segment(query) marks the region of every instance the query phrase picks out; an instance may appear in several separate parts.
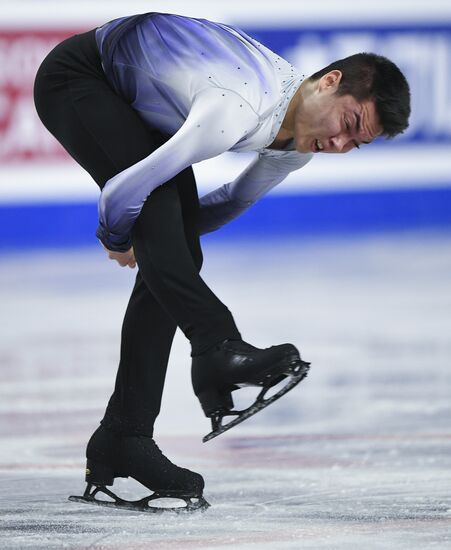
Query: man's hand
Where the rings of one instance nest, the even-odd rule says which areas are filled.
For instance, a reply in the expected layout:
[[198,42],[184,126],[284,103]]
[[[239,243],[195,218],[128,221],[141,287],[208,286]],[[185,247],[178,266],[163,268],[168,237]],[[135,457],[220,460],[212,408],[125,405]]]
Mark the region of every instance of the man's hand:
[[117,252],[109,250],[102,244],[103,248],[105,249],[108,254],[109,258],[118,262],[121,267],[127,266],[131,268],[136,268],[136,262],[134,254],[133,247],[126,252]]

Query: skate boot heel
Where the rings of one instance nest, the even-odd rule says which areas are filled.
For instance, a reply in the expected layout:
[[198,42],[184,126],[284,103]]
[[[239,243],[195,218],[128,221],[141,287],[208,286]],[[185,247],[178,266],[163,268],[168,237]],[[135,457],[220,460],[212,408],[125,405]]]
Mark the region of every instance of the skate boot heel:
[[113,485],[114,479],[114,470],[110,467],[92,460],[88,459],[86,465],[86,469],[85,482],[95,485]]
[[210,417],[220,412],[224,413],[232,409],[234,405],[231,392],[221,392],[215,389],[209,389],[197,395],[205,415],[205,416]]

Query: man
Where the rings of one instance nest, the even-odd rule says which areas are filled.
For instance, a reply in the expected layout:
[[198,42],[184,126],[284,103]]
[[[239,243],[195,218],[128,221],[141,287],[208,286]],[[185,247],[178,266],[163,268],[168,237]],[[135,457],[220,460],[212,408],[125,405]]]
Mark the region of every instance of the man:
[[[161,453],[152,438],[154,422],[158,414],[171,344],[177,325],[189,340],[192,348],[192,382],[205,414],[212,419],[213,429],[208,439],[239,423],[285,393],[304,378],[309,367],[290,343],[259,350],[243,341],[229,310],[212,292],[198,274],[203,260],[198,234],[214,231],[240,214],[264,194],[320,152],[344,153],[381,135],[392,137],[406,129],[410,109],[408,84],[399,69],[387,59],[371,54],[358,54],[337,62],[306,79],[291,65],[237,28],[209,21],[166,14],[152,13],[118,19],[90,32],[70,38],[55,48],[41,65],[35,83],[35,105],[44,124],[100,186],[98,237],[110,256],[123,266],[140,267],[122,328],[121,355],[115,389],[101,424],[88,442],[85,500],[92,501],[99,490],[111,495],[117,504],[147,509],[153,495],[138,504],[125,503],[107,489],[117,476],[133,477],[160,496],[178,496],[185,499],[188,510],[207,506],[202,497],[204,482],[200,475],[174,465]],[[199,204],[191,164],[228,151],[258,151],[258,156],[236,179],[203,197]],[[232,393],[244,384],[263,387],[254,405],[223,426],[222,417],[234,414]],[[264,400],[265,391],[286,378],[288,384],[271,399]]]

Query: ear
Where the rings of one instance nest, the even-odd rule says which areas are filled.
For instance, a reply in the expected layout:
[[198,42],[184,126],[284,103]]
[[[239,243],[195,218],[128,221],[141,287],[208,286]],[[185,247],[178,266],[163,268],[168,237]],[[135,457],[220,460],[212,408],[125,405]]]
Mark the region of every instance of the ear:
[[331,92],[335,92],[337,90],[339,85],[342,78],[342,72],[339,70],[332,70],[327,73],[320,78],[319,82],[319,86],[320,90],[327,90]]

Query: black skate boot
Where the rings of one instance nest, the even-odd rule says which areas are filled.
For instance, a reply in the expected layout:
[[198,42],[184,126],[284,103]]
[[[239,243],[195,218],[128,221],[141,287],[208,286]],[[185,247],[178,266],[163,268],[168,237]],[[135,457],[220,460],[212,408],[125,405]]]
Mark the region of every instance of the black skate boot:
[[[257,348],[241,340],[228,339],[192,359],[192,382],[194,391],[200,402],[205,414],[212,422],[212,431],[203,438],[205,442],[230,429],[274,402],[304,379],[307,374],[310,364],[301,360],[298,350],[292,344],[284,344],[264,349]],[[263,387],[252,406],[235,412],[231,392],[245,386],[257,386]],[[287,378],[287,383],[275,394],[267,398],[264,397],[270,389]],[[234,419],[226,424],[222,423],[224,416],[234,416]]]
[[[86,453],[87,458],[86,477],[87,486],[83,496],[70,496],[69,501],[84,502],[130,510],[150,512],[188,512],[205,509],[210,506],[202,496],[204,485],[204,481],[201,475],[184,468],[176,466],[164,456],[152,438],[143,436],[126,436],[118,434],[100,426],[94,433],[88,443]],[[105,486],[112,486],[116,477],[132,477],[153,492],[150,496],[136,501],[123,500]],[[159,507],[149,504],[155,500],[164,498],[181,499],[187,504],[182,507]],[[98,492],[108,495],[113,501],[100,500],[95,498]]]

